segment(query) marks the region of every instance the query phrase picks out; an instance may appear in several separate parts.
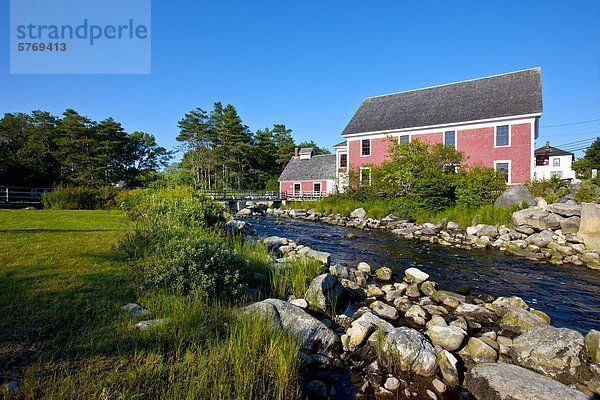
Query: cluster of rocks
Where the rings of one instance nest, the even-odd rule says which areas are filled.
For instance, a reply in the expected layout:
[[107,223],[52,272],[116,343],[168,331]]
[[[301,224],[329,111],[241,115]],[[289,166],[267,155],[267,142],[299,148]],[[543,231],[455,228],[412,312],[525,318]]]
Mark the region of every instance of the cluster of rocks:
[[392,214],[380,219],[366,218],[366,211],[362,208],[356,209],[348,216],[318,213],[313,210],[267,208],[266,213],[274,216],[324,222],[330,224],[365,229],[385,229],[408,239],[417,239],[465,249],[478,249],[493,248],[534,261],[558,264],[569,263],[587,266],[594,269],[600,269],[600,243],[596,243],[600,226],[600,205],[593,203],[578,204],[571,200],[564,203],[547,204],[542,198],[536,198],[534,206],[513,213],[513,224],[509,226],[477,224],[462,230],[458,223],[451,221],[442,221],[436,224],[430,223],[418,224],[399,218]]
[[[360,263],[354,268],[338,264],[331,266],[328,273],[317,276],[311,283],[303,299],[292,298],[288,301],[269,299],[250,305],[245,309],[270,317],[273,323],[297,335],[302,344],[303,365],[306,381],[303,386],[305,392],[315,398],[334,397],[335,377],[333,370],[348,370],[354,378],[356,389],[355,398],[453,398],[470,394],[478,399],[586,399],[600,394],[600,332],[592,330],[586,337],[571,329],[551,327],[549,315],[530,307],[519,297],[472,296],[441,290],[428,274],[415,268],[408,268],[401,277],[384,267],[373,270],[367,263]],[[337,312],[350,304],[344,313]]]
[[262,215],[267,211],[268,205],[264,203],[259,203],[252,201],[246,201],[244,208],[240,209],[236,214],[238,216]]
[[285,266],[288,262],[305,257],[314,259],[320,262],[324,265],[329,266],[331,253],[319,251],[313,249],[308,246],[303,245],[284,237],[275,236],[271,236],[261,240],[268,248],[269,253],[273,255],[276,262]]

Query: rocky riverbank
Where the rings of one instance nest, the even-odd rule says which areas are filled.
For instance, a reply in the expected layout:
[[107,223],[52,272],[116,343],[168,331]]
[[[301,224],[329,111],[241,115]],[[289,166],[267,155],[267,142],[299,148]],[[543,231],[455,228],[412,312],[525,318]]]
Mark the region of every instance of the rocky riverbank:
[[593,203],[577,204],[570,200],[564,203],[547,204],[542,198],[536,198],[534,206],[513,213],[513,224],[500,226],[479,224],[462,229],[455,221],[441,221],[437,224],[429,223],[419,224],[401,219],[392,214],[380,219],[366,218],[366,211],[361,208],[355,210],[348,216],[318,213],[313,208],[309,210],[259,207],[243,209],[240,215],[260,215],[265,213],[273,216],[314,221],[366,230],[373,229],[384,229],[408,239],[417,239],[465,249],[481,249],[492,248],[533,261],[557,264],[567,263],[586,266],[593,269],[600,269],[600,251],[598,250],[596,234],[586,232],[586,228],[600,226],[600,205]]
[[[572,329],[552,327],[550,319],[543,311],[532,308],[519,297],[494,297],[488,294],[462,294],[446,291],[430,280],[427,271],[409,268],[399,275],[385,267],[374,268],[363,261],[352,266],[336,264],[329,267],[324,264],[324,273],[314,278],[303,298],[269,299],[245,307],[247,312],[258,312],[272,319],[273,323],[296,334],[302,342],[304,376],[303,391],[312,398],[336,398],[336,381],[345,374],[352,377],[355,398],[453,399],[473,397],[477,399],[587,399],[600,394],[600,333],[592,329],[585,337]],[[274,259],[282,260],[288,254],[291,241],[283,238],[264,238]]]

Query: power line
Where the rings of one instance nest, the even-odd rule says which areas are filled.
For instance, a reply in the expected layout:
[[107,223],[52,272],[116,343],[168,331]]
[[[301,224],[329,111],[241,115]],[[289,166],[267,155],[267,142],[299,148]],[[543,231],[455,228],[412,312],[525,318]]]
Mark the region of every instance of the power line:
[[592,141],[596,140],[596,137],[592,137],[594,138],[589,138],[576,141],[559,144],[558,146],[568,146],[570,145],[579,143],[584,142]]
[[590,120],[564,124],[550,125],[542,125],[539,127],[547,128],[552,127],[556,127],[569,126],[583,124],[595,122],[600,121],[600,117],[599,119]]

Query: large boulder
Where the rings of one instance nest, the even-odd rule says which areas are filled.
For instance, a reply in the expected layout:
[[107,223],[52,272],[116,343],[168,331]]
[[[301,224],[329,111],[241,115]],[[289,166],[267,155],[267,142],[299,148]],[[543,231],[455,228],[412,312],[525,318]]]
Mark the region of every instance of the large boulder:
[[600,332],[596,330],[592,329],[585,337],[586,346],[592,363],[600,363]]
[[453,387],[459,386],[460,382],[460,379],[457,365],[458,361],[454,355],[446,350],[443,350],[437,353],[437,360],[441,373],[443,377],[444,381],[448,386]]
[[535,204],[534,198],[529,190],[526,186],[522,185],[514,185],[505,190],[496,200],[494,204],[495,207],[509,207],[515,205],[520,205],[524,202],[530,206]]
[[302,350],[306,352],[319,353],[327,355],[334,355],[340,350],[340,341],[337,335],[324,324],[299,307],[279,299],[267,299],[263,301],[246,306],[246,312],[257,313],[265,317],[269,318],[274,326],[278,326],[294,334],[301,342]]
[[581,215],[580,226],[578,234],[583,240],[587,248],[594,249],[600,249],[600,205],[595,203],[583,203],[581,207]]
[[561,221],[560,227],[563,234],[574,234],[578,233],[580,226],[580,217],[576,216],[573,216],[565,218]]
[[465,375],[465,386],[476,399],[499,400],[589,400],[584,394],[561,383],[524,368],[515,365],[500,363],[483,363],[475,366]]
[[370,307],[373,311],[376,314],[380,317],[385,318],[391,320],[395,320],[399,317],[397,309],[380,301],[376,301],[372,303],[371,302]]
[[538,233],[535,233],[525,239],[529,243],[541,248],[548,246],[553,240],[553,232],[549,230],[544,230]]
[[513,346],[510,353],[515,364],[525,367],[564,383],[571,384],[581,381],[586,374],[585,364],[588,358],[584,337],[579,332],[566,328],[557,328],[547,325],[532,328],[513,340]]
[[426,273],[422,271],[417,268],[412,267],[410,268],[409,268],[404,271],[406,280],[411,283],[417,284],[421,283],[425,281],[429,278],[429,274]]
[[413,329],[406,327],[401,327],[393,329],[386,337],[383,348],[387,355],[392,361],[396,365],[403,371],[410,371],[422,376],[433,376],[437,370],[437,352],[433,346],[423,334]]
[[361,218],[359,219],[365,218],[366,214],[366,210],[363,208],[360,208],[353,210],[350,215],[351,218]]
[[513,213],[512,217],[514,225],[521,227],[531,228],[539,230],[548,229],[548,217],[550,214],[549,212],[542,210],[536,207],[532,207],[526,209],[517,211]]
[[323,264],[328,266],[330,262],[330,258],[331,254],[327,252],[319,251],[314,250],[308,247],[303,247],[298,253],[299,255],[315,259]]
[[328,273],[315,277],[311,282],[304,297],[307,301],[311,309],[326,314],[330,313],[341,304],[344,288],[335,276]]

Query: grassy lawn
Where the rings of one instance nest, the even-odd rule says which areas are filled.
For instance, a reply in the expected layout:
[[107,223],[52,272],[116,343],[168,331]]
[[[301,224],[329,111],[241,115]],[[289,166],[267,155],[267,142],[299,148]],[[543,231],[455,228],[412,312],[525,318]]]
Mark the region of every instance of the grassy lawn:
[[[18,379],[20,393],[15,398],[100,398],[104,399],[209,398],[293,398],[298,396],[299,365],[298,344],[283,332],[273,332],[265,321],[236,317],[236,308],[195,298],[154,292],[142,293],[135,289],[128,264],[120,260],[114,247],[130,225],[121,212],[113,211],[0,210],[0,311],[0,368],[3,384],[14,378]],[[127,302],[139,302],[152,313],[144,318],[168,318],[168,322],[145,331],[135,330],[133,325],[139,320],[120,310]]]

